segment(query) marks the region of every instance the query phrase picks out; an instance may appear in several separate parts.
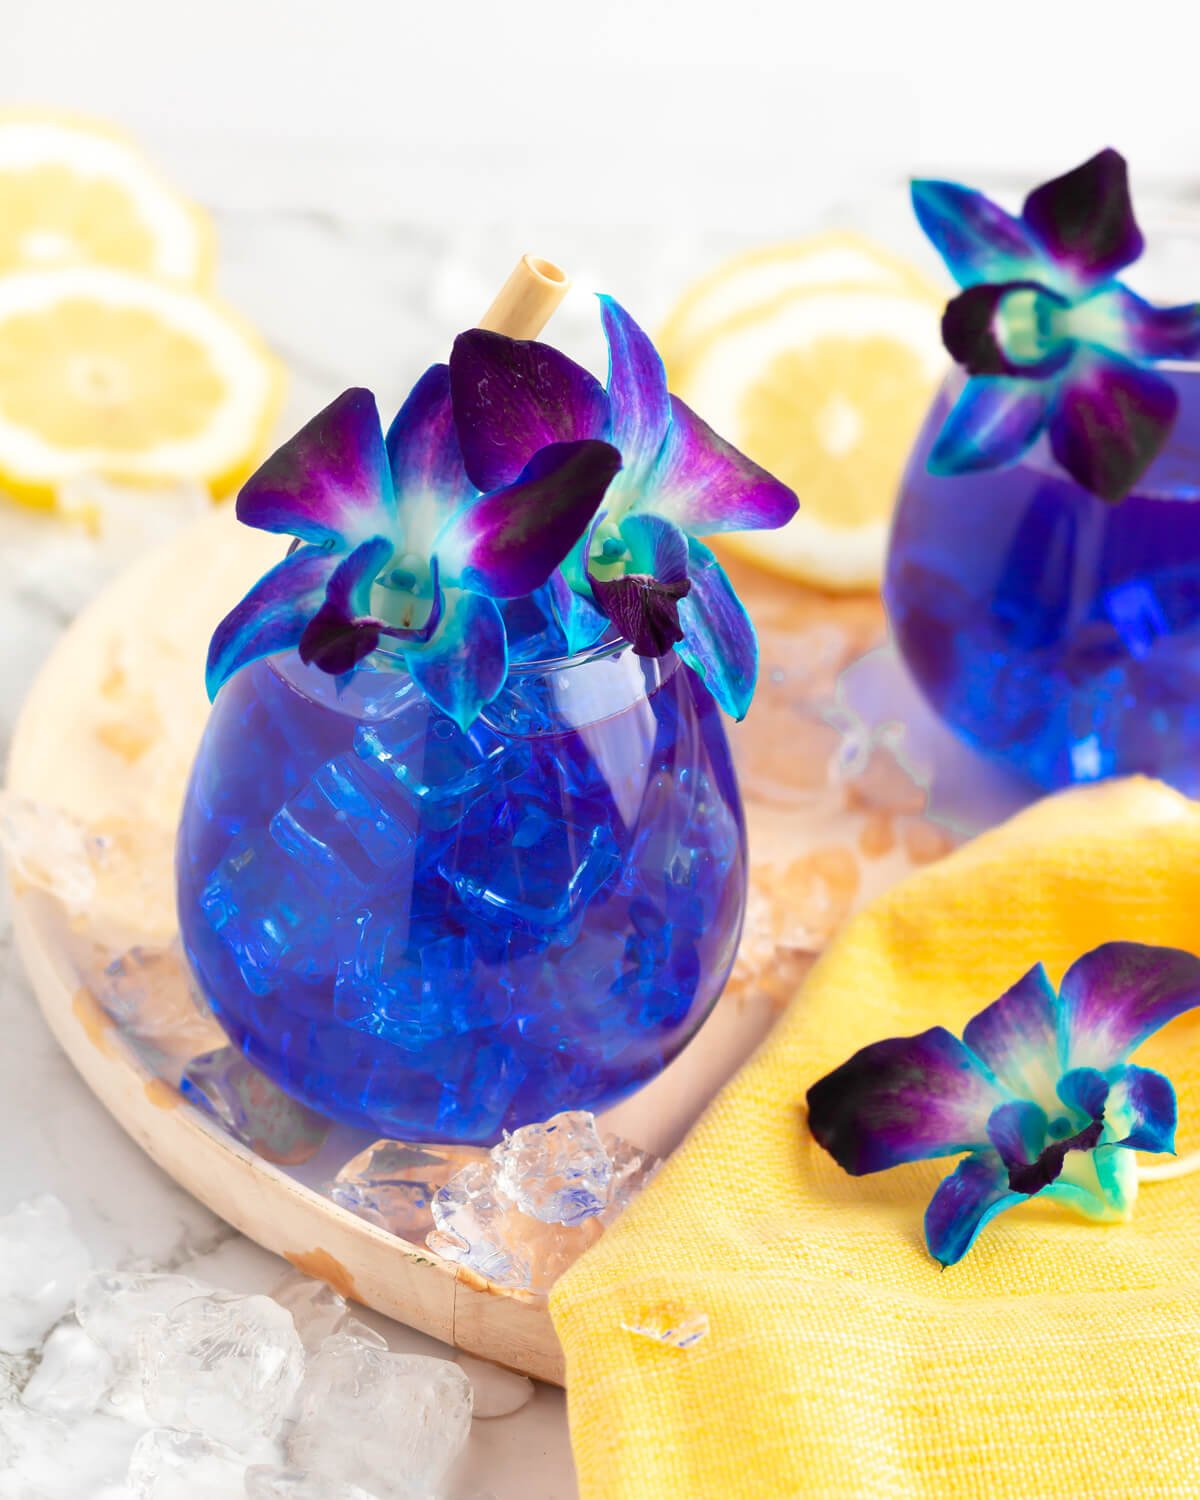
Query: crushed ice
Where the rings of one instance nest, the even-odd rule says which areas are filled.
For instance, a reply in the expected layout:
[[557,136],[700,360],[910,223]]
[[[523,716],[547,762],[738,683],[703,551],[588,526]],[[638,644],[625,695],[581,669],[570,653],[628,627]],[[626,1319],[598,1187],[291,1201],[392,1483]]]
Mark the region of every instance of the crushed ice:
[[[336,1134],[328,1120],[285,1094],[228,1042],[192,982],[177,938],[153,915],[152,933],[134,933],[126,947],[113,949],[114,932],[102,919],[106,905],[149,912],[148,904],[114,899],[134,880],[170,886],[169,874],[146,876],[143,836],[125,826],[97,834],[64,812],[0,793],[0,844],[18,878],[71,918],[56,935],[73,954],[84,986],[142,1069],[173,1087],[223,1131],[363,1218],[509,1289],[542,1296],[646,1184],[659,1162],[628,1142],[600,1132],[591,1113],[576,1110],[516,1130],[489,1152],[482,1148],[371,1139],[360,1132]],[[121,1373],[117,1384],[124,1407],[135,1408],[143,1397]],[[329,1159],[343,1140],[345,1151],[361,1146],[339,1169]],[[49,1284],[46,1329],[62,1315]],[[124,1304],[139,1295],[127,1287],[118,1298]],[[107,882],[116,882],[112,903],[104,900]],[[79,1322],[88,1331],[86,1310]]]
[[623,1210],[657,1170],[658,1160],[615,1136],[602,1137],[590,1112],[573,1110],[507,1135],[491,1152],[466,1165],[433,1194],[431,1206],[434,1227],[427,1236],[427,1247],[501,1286],[543,1294]]
[[0,1496],[31,1500],[274,1500],[462,1500],[446,1490],[468,1436],[479,1387],[478,1416],[497,1417],[519,1409],[533,1392],[530,1381],[481,1362],[392,1353],[383,1338],[353,1316],[345,1298],[323,1283],[289,1272],[270,1297],[223,1292],[182,1274],[95,1270],[60,1201],[42,1196],[0,1218],[0,1415]]

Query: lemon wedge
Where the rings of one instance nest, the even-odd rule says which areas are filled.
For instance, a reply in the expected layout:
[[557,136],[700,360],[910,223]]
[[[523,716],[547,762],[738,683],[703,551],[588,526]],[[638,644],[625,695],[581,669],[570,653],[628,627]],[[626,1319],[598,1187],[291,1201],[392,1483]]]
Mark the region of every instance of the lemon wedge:
[[213,258],[213,236],[205,214],[161,179],[137,148],[119,132],[96,122],[36,112],[0,111],[0,273],[92,263],[198,285],[208,282]]
[[669,368],[673,389],[736,446],[797,491],[801,511],[780,531],[736,533],[721,537],[720,545],[777,573],[830,589],[855,590],[879,585],[890,520],[904,463],[947,361],[939,336],[943,294],[916,282],[891,286],[819,286],[787,292],[734,312],[695,340],[683,361]]
[[77,267],[0,276],[0,488],[29,504],[52,506],[57,490],[80,473],[147,487],[191,480],[218,495],[236,487],[257,462],[267,442],[282,391],[282,370],[255,333],[216,300],[188,288],[100,267]]

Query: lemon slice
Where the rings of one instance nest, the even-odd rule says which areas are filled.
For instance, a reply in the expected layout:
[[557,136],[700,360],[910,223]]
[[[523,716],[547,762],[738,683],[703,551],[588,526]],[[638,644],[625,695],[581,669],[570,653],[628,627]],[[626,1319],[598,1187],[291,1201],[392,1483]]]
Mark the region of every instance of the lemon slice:
[[936,288],[914,267],[867,238],[856,233],[837,231],[812,236],[803,240],[763,246],[729,258],[694,284],[681,298],[658,334],[658,348],[677,379],[697,343],[730,318],[787,294],[814,288],[890,288],[938,296]]
[[911,289],[822,288],[783,296],[735,315],[711,330],[673,381],[677,393],[735,445],[797,491],[801,511],[780,531],[736,533],[720,538],[729,549],[776,572],[828,588],[849,590],[876,586],[881,577],[889,524],[903,465],[947,360],[940,340],[941,293]]
[[96,266],[0,276],[0,487],[28,504],[53,505],[56,491],[75,475],[92,474],[124,483],[151,485],[190,480],[220,494],[236,486],[253,467],[264,447],[282,392],[281,369],[255,334],[215,300],[181,287]]
[[204,214],[161,179],[137,149],[124,136],[98,123],[29,112],[4,112],[0,114],[0,272],[94,263],[199,285],[208,281],[212,260],[212,232]]

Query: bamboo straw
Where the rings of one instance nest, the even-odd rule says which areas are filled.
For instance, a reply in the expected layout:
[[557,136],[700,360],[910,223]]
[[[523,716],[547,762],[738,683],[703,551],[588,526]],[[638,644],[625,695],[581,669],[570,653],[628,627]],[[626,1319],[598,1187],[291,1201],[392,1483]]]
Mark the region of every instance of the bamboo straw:
[[541,331],[568,291],[571,283],[565,272],[549,260],[525,254],[520,259],[477,326],[518,339],[534,339]]

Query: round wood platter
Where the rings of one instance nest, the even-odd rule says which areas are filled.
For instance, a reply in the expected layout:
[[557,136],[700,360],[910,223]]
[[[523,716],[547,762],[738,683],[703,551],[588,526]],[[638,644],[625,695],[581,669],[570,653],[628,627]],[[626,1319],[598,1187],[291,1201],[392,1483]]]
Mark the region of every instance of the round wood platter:
[[[882,619],[877,600],[831,601],[779,582],[739,575],[763,636],[766,692],[735,743],[745,782],[752,851],[751,901],[740,969],[695,1042],[658,1078],[603,1119],[605,1127],[660,1155],[669,1154],[716,1091],[757,1046],[824,942],[855,907],[917,863],[942,853],[950,840],[923,816],[923,793],[895,766],[870,764],[844,786],[831,769],[840,739],[822,705],[832,702],[841,668],[878,642]],[[279,540],[237,527],[230,512],[217,512],[129,569],[80,615],[58,644],[31,689],[14,735],[7,786],[16,794],[64,810],[94,828],[117,823],[147,832],[160,855],[134,900],[94,915],[109,928],[165,943],[174,928],[169,850],[190,762],[207,714],[202,667],[208,639],[217,620],[279,553]],[[562,1383],[564,1363],[544,1299],[503,1289],[353,1215],[289,1171],[257,1156],[145,1067],[79,977],[56,903],[14,882],[13,918],[17,943],[46,1022],[86,1083],[127,1132],[165,1172],[234,1227],[350,1297],[454,1346],[548,1381]]]

